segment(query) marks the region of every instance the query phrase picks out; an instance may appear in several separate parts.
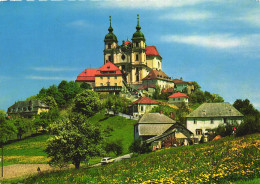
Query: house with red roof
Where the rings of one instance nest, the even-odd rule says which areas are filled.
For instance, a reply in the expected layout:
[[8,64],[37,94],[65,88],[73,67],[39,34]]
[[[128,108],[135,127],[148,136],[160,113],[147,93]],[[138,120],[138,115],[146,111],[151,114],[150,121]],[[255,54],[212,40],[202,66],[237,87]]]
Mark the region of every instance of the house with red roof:
[[178,92],[176,93],[175,93],[169,96],[168,98],[169,99],[168,102],[170,104],[178,105],[177,106],[182,104],[183,103],[188,104],[188,100],[189,98],[186,94]]
[[147,97],[142,97],[137,100],[131,103],[130,110],[131,114],[136,117],[137,117],[146,113],[150,112],[152,109],[153,108],[159,105],[159,102],[155,100],[153,100]]
[[92,87],[93,89],[95,86],[95,76],[98,69],[87,69],[85,70],[77,76],[76,82],[85,83],[83,82],[89,83]]
[[191,94],[192,92],[193,90],[194,92],[194,87],[193,82],[189,81],[183,81],[182,77],[179,79],[175,79],[173,80],[176,92],[177,91],[182,92],[186,92],[187,94]]

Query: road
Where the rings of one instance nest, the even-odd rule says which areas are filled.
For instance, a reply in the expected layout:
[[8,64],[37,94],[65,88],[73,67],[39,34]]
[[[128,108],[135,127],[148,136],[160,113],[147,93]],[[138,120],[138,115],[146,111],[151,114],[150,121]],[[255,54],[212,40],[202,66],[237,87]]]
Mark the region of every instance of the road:
[[[116,158],[114,158],[116,163],[117,162],[118,162],[124,159],[130,159],[132,157],[133,153],[130,153],[122,156],[120,156]],[[99,164],[95,164],[88,167],[96,167],[101,166],[101,163],[97,163]]]

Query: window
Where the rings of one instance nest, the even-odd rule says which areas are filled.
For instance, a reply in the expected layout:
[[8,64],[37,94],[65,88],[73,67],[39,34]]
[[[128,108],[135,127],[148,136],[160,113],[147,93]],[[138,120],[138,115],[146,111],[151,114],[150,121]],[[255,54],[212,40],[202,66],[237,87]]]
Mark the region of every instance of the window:
[[111,44],[108,44],[108,49],[111,49]]
[[115,76],[115,79],[117,79],[117,76]]
[[197,124],[197,120],[195,118],[194,120],[194,124]]
[[103,79],[102,75],[101,78],[100,76],[101,80]]
[[196,135],[202,135],[202,129],[196,129]]
[[125,56],[124,53],[121,57],[122,60],[125,60]]
[[178,101],[180,101],[180,98],[178,98]]
[[111,77],[107,77],[108,81],[110,78]]
[[108,59],[111,63],[112,60],[111,55],[110,57],[109,55]]
[[117,86],[117,83],[115,83],[115,86]]
[[103,86],[103,83],[100,83],[100,86]]
[[110,86],[110,82],[107,82],[107,86]]
[[139,56],[140,55],[136,54],[136,61],[139,61]]
[[145,111],[144,110],[143,106],[141,106],[141,112]]
[[214,124],[214,120],[212,118],[211,120],[211,124]]

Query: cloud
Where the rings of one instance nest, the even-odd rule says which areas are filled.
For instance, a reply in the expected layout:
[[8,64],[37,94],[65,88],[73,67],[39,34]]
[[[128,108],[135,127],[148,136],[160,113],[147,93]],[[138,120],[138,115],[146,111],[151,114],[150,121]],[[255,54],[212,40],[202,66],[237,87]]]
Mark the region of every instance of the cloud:
[[238,47],[242,45],[243,44],[245,44],[243,39],[236,37],[234,37],[229,34],[214,34],[210,35],[172,35],[162,36],[161,39],[162,41],[167,42],[183,43],[185,44],[192,45],[209,48],[214,48],[221,49]]
[[81,70],[77,68],[73,68],[59,67],[33,67],[30,69],[37,71],[53,72],[57,72],[68,71],[76,71]]
[[113,1],[109,0],[107,1],[101,1],[100,4],[103,7],[109,8],[114,7],[136,9],[142,8],[147,9],[152,9],[156,8],[156,9],[160,8],[179,7],[190,6],[207,2],[217,2],[217,0],[165,0],[161,1],[155,0],[117,0]]
[[89,27],[92,25],[88,23],[84,20],[77,20],[72,22],[71,22],[67,24],[67,26],[72,27],[77,27],[82,28]]
[[260,27],[260,11],[258,10],[254,10],[242,16],[237,18],[237,20],[243,21],[250,24],[254,26]]
[[208,19],[213,17],[213,14],[209,12],[204,12],[188,11],[190,12],[186,11],[185,12],[177,13],[166,14],[161,16],[160,15],[160,19],[176,20],[187,21],[204,20]]
[[69,77],[64,77],[50,76],[29,76],[25,77],[28,79],[39,80],[66,80],[70,81],[71,80],[75,80],[75,77],[67,78]]

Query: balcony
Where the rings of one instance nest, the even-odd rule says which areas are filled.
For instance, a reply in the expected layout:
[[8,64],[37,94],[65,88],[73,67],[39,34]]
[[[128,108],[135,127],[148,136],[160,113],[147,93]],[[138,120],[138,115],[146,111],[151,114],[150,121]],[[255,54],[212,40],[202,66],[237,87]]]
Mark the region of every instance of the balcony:
[[98,92],[108,92],[117,91],[121,91],[122,90],[122,86],[101,86],[99,87],[95,87],[95,91]]

